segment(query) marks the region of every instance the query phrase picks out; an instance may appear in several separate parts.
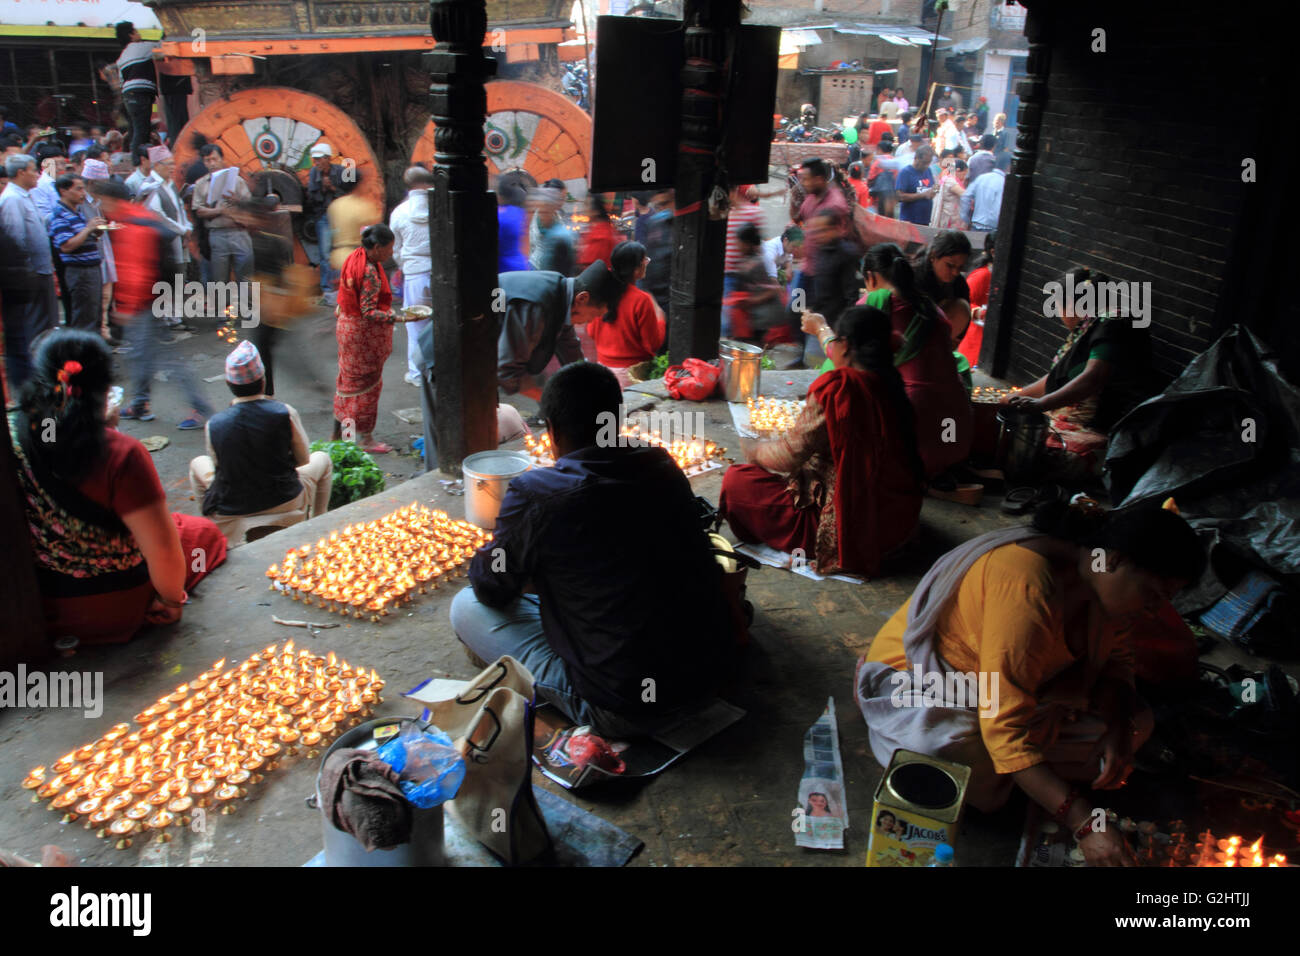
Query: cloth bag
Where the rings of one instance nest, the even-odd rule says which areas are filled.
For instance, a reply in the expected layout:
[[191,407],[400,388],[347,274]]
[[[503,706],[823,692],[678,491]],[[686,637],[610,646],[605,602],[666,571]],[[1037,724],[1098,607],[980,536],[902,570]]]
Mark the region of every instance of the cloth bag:
[[532,674],[512,657],[503,656],[478,675],[456,698],[429,705],[430,720],[453,739],[466,761],[466,776],[457,795],[446,807],[480,842],[510,866],[533,861],[551,848],[551,839],[533,792],[531,780],[536,698]]

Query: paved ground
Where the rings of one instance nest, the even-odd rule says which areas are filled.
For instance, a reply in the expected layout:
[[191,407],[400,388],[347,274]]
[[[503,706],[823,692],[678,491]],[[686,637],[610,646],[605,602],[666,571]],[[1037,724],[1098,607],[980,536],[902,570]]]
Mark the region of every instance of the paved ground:
[[[743,677],[728,699],[747,710],[748,717],[651,782],[572,799],[646,842],[633,865],[862,865],[870,803],[880,775],[851,692],[852,669],[881,624],[901,604],[934,558],[966,538],[1007,523],[991,497],[978,509],[927,499],[918,538],[890,577],[862,585],[813,581],[773,568],[751,574],[749,595],[758,610]],[[316,762],[299,757],[268,777],[231,816],[213,817],[205,834],[182,833],[173,843],[118,850],[77,825],[61,825],[59,816],[17,786],[25,772],[93,739],[223,656],[235,660],[289,637],[321,651],[336,650],[355,663],[378,669],[388,682],[384,715],[416,712],[398,693],[433,675],[466,678],[474,674],[448,624],[448,604],[459,582],[417,602],[407,616],[378,625],[356,622],[313,638],[271,622],[272,613],[302,618],[303,608],[267,591],[264,571],[290,547],[316,539],[333,528],[376,517],[415,499],[461,517],[465,498],[447,495],[436,474],[425,476],[416,457],[395,454],[380,457],[390,490],[232,552],[228,563],[197,588],[181,626],[142,634],[126,646],[84,651],[56,667],[104,672],[105,713],[93,722],[72,711],[0,710],[0,846],[38,857],[41,844],[58,843],[83,865],[298,865],[321,849],[320,820],[303,802],[313,789]],[[851,821],[846,852],[797,850],[790,827],[802,766],[801,740],[829,697],[835,697]],[[299,409],[311,437],[328,437],[331,419],[329,392],[336,360],[331,318],[323,313],[306,323],[285,351],[317,370],[317,383],[294,368],[284,368],[279,395]],[[198,513],[185,481],[189,458],[201,450],[203,432],[178,432],[173,425],[186,414],[178,389],[162,383],[155,390],[156,423],[124,423],[132,436],[166,435],[172,444],[153,456],[174,510]],[[994,818],[969,813],[957,848],[960,863],[1006,865],[1013,861],[1023,810],[1018,802]],[[402,382],[404,344],[399,330],[397,352],[387,363],[377,436],[404,450],[420,428],[399,422],[392,410],[418,406],[418,391]],[[220,375],[225,347],[210,327],[176,346],[199,377]],[[738,443],[724,402],[689,407],[704,412],[708,437],[734,449]],[[716,502],[722,473],[718,470],[693,481],[698,492]],[[214,404],[224,401],[221,382],[203,385]],[[766,384],[784,387],[786,375],[768,373]],[[634,516],[629,516],[629,538],[635,540]]]

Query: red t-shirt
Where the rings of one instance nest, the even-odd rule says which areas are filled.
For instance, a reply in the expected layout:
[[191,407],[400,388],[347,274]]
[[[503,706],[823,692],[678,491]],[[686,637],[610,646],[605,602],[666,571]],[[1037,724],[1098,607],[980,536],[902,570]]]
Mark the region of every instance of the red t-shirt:
[[97,504],[120,516],[134,511],[165,498],[165,493],[150,454],[138,440],[109,427],[106,431],[107,442],[104,454],[89,473],[77,486],[77,490]]
[[875,120],[870,122],[867,131],[867,145],[876,146],[885,133],[893,134],[890,124],[884,120]]
[[148,224],[161,221],[144,207],[133,203],[122,202],[114,217],[122,228],[110,233],[117,275],[114,291],[115,300],[120,311],[132,315],[149,310],[155,299],[153,289],[161,274],[161,235],[156,228]]
[[666,331],[665,322],[658,316],[653,299],[646,291],[630,285],[621,300],[613,323],[600,318],[588,323],[586,327],[596,345],[598,361],[609,368],[625,368],[652,358],[664,342]]
[[858,204],[865,208],[870,206],[872,202],[867,182],[861,179],[856,179],[850,178],[849,182],[856,194]]
[[598,220],[589,223],[588,228],[580,235],[577,263],[580,271],[599,259],[610,265],[610,255],[619,241],[612,225],[608,220],[602,222]]
[[986,265],[971,272],[966,278],[967,283],[970,294],[970,304],[972,308],[987,306],[989,291],[991,283],[991,267]]

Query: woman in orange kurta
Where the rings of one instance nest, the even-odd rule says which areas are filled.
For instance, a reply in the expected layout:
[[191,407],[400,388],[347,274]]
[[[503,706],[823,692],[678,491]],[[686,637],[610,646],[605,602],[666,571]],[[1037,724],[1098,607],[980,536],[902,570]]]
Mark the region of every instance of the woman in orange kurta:
[[892,360],[890,318],[875,308],[855,307],[843,312],[825,347],[835,367],[815,380],[795,425],[784,436],[760,443],[748,456],[752,464],[731,466],[724,476],[718,509],[741,541],[764,543],[783,551],[803,550],[818,573],[848,572],[872,577],[878,573],[883,558],[905,544],[917,527],[922,499],[922,467],[917,451],[911,408]]
[[985,811],[1001,806],[1015,783],[1080,838],[1080,845],[1091,865],[1125,863],[1129,855],[1116,833],[1083,829],[1093,818],[1095,804],[1072,786],[1071,780],[1104,789],[1120,786],[1132,766],[1132,754],[1151,732],[1153,718],[1134,692],[1134,656],[1130,629],[1138,615],[1161,607],[1179,588],[1199,578],[1205,559],[1195,534],[1178,515],[1151,507],[1106,514],[1054,502],[1038,512],[1032,527],[1005,529],[978,537],[942,557],[922,580],[912,598],[879,631],[855,678],[859,705],[870,728],[873,753],[884,764],[899,747],[962,763],[973,770],[966,800]]
[[386,225],[377,224],[367,227],[361,234],[362,245],[348,256],[341,270],[336,312],[339,367],[334,403],[335,441],[343,435],[343,422],[352,422],[360,446],[367,452],[382,453],[392,452],[391,446],[373,439],[382,384],[383,366],[392,351],[393,322],[391,289],[382,263],[391,257],[395,235]]

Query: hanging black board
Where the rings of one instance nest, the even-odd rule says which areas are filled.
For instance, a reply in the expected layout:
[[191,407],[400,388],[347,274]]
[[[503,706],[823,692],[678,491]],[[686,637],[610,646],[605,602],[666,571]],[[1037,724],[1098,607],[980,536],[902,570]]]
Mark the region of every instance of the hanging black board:
[[[651,190],[670,187],[674,182],[682,96],[681,73],[684,62],[682,21],[653,18],[602,16],[597,18],[596,79],[591,187],[594,192]],[[776,89],[780,28],[743,25],[739,31],[730,98],[724,109],[724,145],[729,177],[731,183],[765,183],[768,178],[768,163]]]

